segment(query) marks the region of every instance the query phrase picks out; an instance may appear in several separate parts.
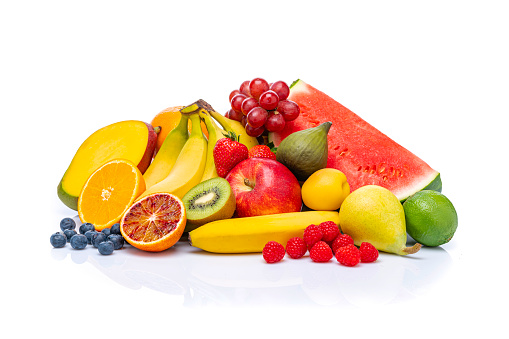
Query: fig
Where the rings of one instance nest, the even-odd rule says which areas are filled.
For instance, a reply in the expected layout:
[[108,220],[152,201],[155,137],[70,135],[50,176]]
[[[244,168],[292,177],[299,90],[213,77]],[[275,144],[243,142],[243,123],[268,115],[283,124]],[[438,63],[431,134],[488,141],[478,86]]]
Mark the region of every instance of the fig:
[[299,181],[304,181],[312,174],[318,170],[326,167],[328,155],[328,146],[327,135],[333,122],[325,122],[315,127],[306,129],[292,133],[282,141],[277,149],[276,156],[276,160],[286,166],[296,176]]

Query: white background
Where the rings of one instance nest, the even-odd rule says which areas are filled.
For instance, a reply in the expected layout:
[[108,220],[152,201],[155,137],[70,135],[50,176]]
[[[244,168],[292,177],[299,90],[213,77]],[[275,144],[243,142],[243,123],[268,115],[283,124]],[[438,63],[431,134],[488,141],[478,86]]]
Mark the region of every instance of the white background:
[[[4,333],[14,330],[13,338],[31,335],[78,338],[101,336],[153,337],[221,335],[225,337],[328,336],[418,337],[472,334],[487,337],[505,330],[508,279],[506,273],[508,250],[507,117],[509,113],[508,22],[505,1],[190,1],[3,1],[0,6],[0,87],[2,183],[1,194],[1,323]],[[94,131],[110,123],[130,119],[148,121],[163,108],[204,99],[222,113],[228,109],[228,94],[245,80],[260,76],[270,81],[302,79],[348,107],[441,172],[444,193],[455,204],[459,217],[459,229],[451,242],[436,250],[423,250],[413,258],[382,255],[378,263],[349,269],[330,262],[324,265],[286,259],[278,265],[265,265],[260,255],[216,256],[194,252],[184,243],[157,256],[130,249],[103,258],[92,248],[78,253],[70,249],[52,250],[48,237],[59,228],[60,219],[77,214],[61,204],[56,195],[56,186],[81,142]]]

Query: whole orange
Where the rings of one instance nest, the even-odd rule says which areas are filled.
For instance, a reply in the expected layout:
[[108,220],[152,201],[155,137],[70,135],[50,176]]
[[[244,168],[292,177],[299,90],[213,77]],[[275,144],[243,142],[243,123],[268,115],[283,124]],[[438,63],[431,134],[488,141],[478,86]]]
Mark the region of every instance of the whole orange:
[[[176,127],[180,121],[181,117],[180,109],[181,109],[185,106],[173,106],[165,109],[160,112],[152,119],[151,124],[154,127],[161,127],[157,137],[156,152],[158,151],[166,137],[168,133]],[[205,124],[202,120],[201,124],[202,130],[206,138],[208,139],[208,132]],[[188,123],[188,129],[190,133],[192,126],[190,119]]]

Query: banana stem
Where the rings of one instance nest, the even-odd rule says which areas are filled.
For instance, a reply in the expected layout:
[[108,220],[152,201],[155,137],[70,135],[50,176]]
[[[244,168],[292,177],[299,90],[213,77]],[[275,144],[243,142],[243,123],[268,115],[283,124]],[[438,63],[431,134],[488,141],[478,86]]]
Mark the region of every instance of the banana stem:
[[197,113],[199,106],[195,103],[191,105],[185,107],[180,110],[180,113],[184,115],[188,115]]
[[202,99],[199,99],[199,100],[192,104],[181,109],[180,112],[183,114],[192,114],[197,113],[202,110],[209,111],[213,111],[213,110],[212,106]]
[[191,131],[191,136],[201,135],[202,133],[200,121],[201,121],[199,115],[193,113],[190,118],[192,124]]

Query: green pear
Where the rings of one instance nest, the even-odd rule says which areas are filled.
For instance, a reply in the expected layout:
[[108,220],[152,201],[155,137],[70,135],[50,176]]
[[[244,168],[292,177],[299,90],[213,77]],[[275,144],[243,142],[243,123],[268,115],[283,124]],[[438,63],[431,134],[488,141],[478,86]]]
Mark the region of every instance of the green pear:
[[389,190],[380,186],[372,185],[368,185],[359,188],[346,197],[339,211],[339,224],[342,232],[349,235],[353,238],[355,245],[359,246],[363,242],[369,242],[376,248],[381,251],[402,255],[413,254],[420,250],[421,244],[418,243],[411,247],[406,247],[406,242],[407,238],[405,216],[403,207],[398,198]]

